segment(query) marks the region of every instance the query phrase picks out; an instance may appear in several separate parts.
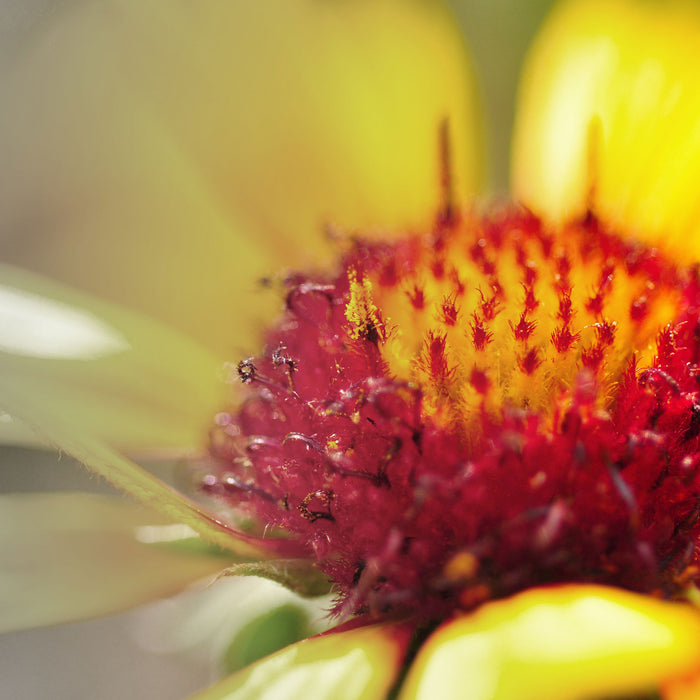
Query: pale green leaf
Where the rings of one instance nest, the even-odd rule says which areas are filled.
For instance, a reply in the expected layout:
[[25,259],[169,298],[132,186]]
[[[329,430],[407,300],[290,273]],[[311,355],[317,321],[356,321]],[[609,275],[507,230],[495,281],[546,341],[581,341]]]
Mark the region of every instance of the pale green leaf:
[[202,547],[197,551],[176,546],[181,542],[196,538],[196,533],[150,509],[114,498],[76,493],[39,493],[0,495],[0,632],[75,621],[118,612],[161,597],[173,595],[197,580],[214,580],[214,576],[231,561],[233,556]]
[[[98,437],[113,445],[133,450],[198,448],[205,443],[209,424],[224,395],[221,361],[176,331],[112,304],[105,303],[35,275],[0,264],[0,374],[26,401],[39,403],[44,414],[55,414],[77,431]],[[0,436],[24,442],[28,434],[16,427],[18,417],[31,424],[33,417],[19,414],[7,395],[0,395]]]
[[313,700],[385,700],[387,693],[396,680],[401,667],[410,635],[406,628],[393,625],[375,625],[337,633],[331,632],[299,642],[256,663],[191,698],[191,700]]
[[50,406],[43,405],[41,401],[42,395],[35,386],[23,380],[0,375],[0,395],[12,408],[12,413],[29,425],[50,444],[81,462],[91,470],[131,496],[136,500],[149,505],[173,520],[189,526],[198,533],[208,542],[233,551],[242,556],[252,560],[267,556],[283,543],[279,540],[257,540],[236,531],[228,524],[164,483],[147,471],[103,442],[82,431],[70,421],[66,421]]
[[[304,637],[326,631],[332,624],[327,613],[333,602],[330,596],[317,599],[302,599],[283,587],[268,580],[252,577],[224,577],[205,589],[195,589],[179,596],[156,603],[141,611],[136,622],[135,632],[146,648],[160,654],[186,655],[190,659],[209,666],[213,665],[220,669],[231,640],[250,623],[272,610],[289,605],[300,609],[307,619],[309,630]],[[227,674],[219,671],[217,679]]]
[[201,445],[206,443],[206,422],[212,418],[218,363],[206,352],[167,329],[114,306],[95,301],[13,268],[0,267],[0,302],[3,294],[12,302],[0,310],[0,409],[36,433],[44,443],[68,454],[139,501],[149,504],[174,520],[189,525],[207,540],[254,560],[275,549],[276,541],[268,540],[264,546],[234,531],[230,526],[161,482],[109,443],[145,448],[192,446],[199,432]]

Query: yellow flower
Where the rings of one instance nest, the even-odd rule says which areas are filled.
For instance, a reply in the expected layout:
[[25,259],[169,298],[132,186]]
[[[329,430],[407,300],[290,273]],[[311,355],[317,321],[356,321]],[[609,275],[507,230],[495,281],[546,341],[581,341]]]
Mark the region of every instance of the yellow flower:
[[[55,21],[40,18],[24,44],[10,44],[3,74],[3,186],[4,259],[53,277],[53,281],[5,266],[0,291],[3,430],[11,441],[37,435],[164,514],[159,516],[124,503],[107,506],[79,494],[3,497],[3,562],[4,630],[112,611],[168,593],[231,562],[283,578],[290,572],[274,564],[276,543],[245,538],[211,513],[173,491],[129,458],[163,448],[192,457],[219,400],[222,358],[248,349],[252,322],[266,313],[253,294],[254,282],[283,264],[309,265],[323,258],[318,230],[325,224],[354,228],[424,226],[439,201],[440,162],[434,155],[435,133],[446,117],[451,125],[454,197],[465,199],[478,188],[480,153],[470,72],[448,13],[437,1],[365,0],[338,6],[313,2],[207,2],[205,9],[185,3],[130,4],[116,0],[71,7]],[[526,67],[514,145],[513,195],[554,224],[591,212],[622,233],[650,241],[686,261],[699,259],[693,190],[700,157],[697,141],[697,45],[700,17],[692,5],[578,1],[563,4],[545,27]],[[690,675],[700,667],[700,617],[692,607],[593,585],[533,589],[444,622],[419,650],[398,695],[402,698],[572,699],[646,692],[661,686],[666,698],[694,697]],[[410,646],[411,624],[387,621],[316,636],[258,663],[196,697],[205,699],[255,697],[383,698],[395,684]],[[200,552],[194,557],[162,542],[186,540],[196,533],[227,553]],[[35,561],[48,562],[53,575],[29,577]],[[98,301],[61,285],[64,281],[111,301]],[[86,599],[79,582],[95,574]],[[104,568],[100,549],[111,554],[113,568]],[[303,563],[293,562],[291,574],[304,574]]]

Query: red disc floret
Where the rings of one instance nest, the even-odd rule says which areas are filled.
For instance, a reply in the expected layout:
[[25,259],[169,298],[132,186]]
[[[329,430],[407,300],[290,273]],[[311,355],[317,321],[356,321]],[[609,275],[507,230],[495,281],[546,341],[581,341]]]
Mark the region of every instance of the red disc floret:
[[[696,580],[700,503],[700,287],[694,270],[677,270],[654,250],[633,246],[603,232],[590,220],[579,245],[584,256],[597,255],[601,261],[597,287],[588,294],[593,314],[604,313],[615,263],[648,279],[650,287],[667,285],[679,294],[671,315],[659,330],[653,362],[638,367],[634,347],[614,377],[601,370],[605,352],[617,352],[615,319],[602,316],[584,348],[571,299],[572,262],[555,250],[541,223],[525,212],[511,211],[507,215],[523,237],[528,230],[552,261],[554,300],[550,313],[555,330],[542,346],[556,358],[578,352],[578,364],[569,384],[553,394],[546,412],[504,401],[488,410],[484,406],[498,379],[483,368],[461,368],[446,359],[445,336],[431,331],[416,350],[416,370],[444,377],[444,401],[456,402],[453,375],[462,373],[483,408],[470,413],[468,430],[435,407],[435,386],[428,411],[425,385],[396,373],[382,348],[395,331],[381,307],[351,288],[369,274],[382,288],[394,288],[416,312],[429,302],[422,283],[403,284],[403,278],[425,246],[440,250],[433,239],[407,238],[391,244],[354,243],[337,277],[297,276],[287,281],[286,309],[280,322],[269,331],[264,352],[237,365],[243,388],[237,405],[212,431],[211,447],[216,467],[205,481],[205,488],[232,509],[259,522],[261,535],[286,537],[305,552],[332,581],[338,596],[337,611],[382,613],[406,609],[430,619],[535,585],[562,582],[596,582],[671,597]],[[503,333],[523,348],[515,361],[526,374],[550,369],[543,350],[528,344],[537,329],[531,315],[539,303],[534,291],[542,276],[531,262],[515,255],[524,272],[518,290],[520,306]],[[452,333],[456,325],[475,352],[497,352],[488,314],[506,303],[496,287],[475,310],[463,307],[457,294],[436,299],[437,318]],[[462,245],[490,279],[498,273],[490,246],[508,246],[508,230],[490,223]],[[631,298],[625,308],[633,324],[645,323],[647,299]],[[443,264],[440,273],[470,284]]]

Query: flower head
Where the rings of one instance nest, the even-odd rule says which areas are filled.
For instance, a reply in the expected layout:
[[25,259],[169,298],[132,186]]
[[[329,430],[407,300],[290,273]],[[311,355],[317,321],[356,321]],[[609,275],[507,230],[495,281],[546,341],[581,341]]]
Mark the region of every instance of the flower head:
[[[288,231],[296,249],[324,217],[364,232],[372,216],[400,227],[443,188],[442,208],[431,222],[385,239],[360,233],[335,236],[340,258],[329,272],[290,273],[283,282],[284,314],[267,332],[263,350],[231,367],[239,392],[236,404],[217,415],[210,436],[210,458],[198,486],[219,502],[215,511],[177,494],[118,450],[149,445],[149,430],[163,445],[180,446],[192,435],[191,414],[213,401],[208,379],[216,373],[217,358],[132,315],[5,269],[19,342],[3,344],[2,395],[9,413],[99,473],[226,550],[230,573],[260,573],[308,592],[331,584],[336,595],[335,613],[350,619],[329,634],[307,640],[232,676],[200,697],[297,696],[311,688],[319,697],[457,697],[464,677],[478,700],[587,698],[662,688],[668,699],[695,685],[700,659],[700,615],[684,598],[696,598],[700,433],[698,382],[700,291],[694,246],[687,260],[677,254],[696,204],[686,202],[673,220],[677,193],[621,170],[619,155],[642,148],[658,122],[642,129],[633,114],[694,115],[692,71],[681,71],[668,91],[663,68],[674,69],[673,41],[654,45],[649,63],[643,46],[628,37],[622,19],[637,4],[616,0],[609,14],[591,0],[565,3],[530,67],[530,92],[516,137],[515,194],[525,205],[486,208],[457,204],[477,179],[475,136],[459,129],[473,112],[448,80],[440,83],[434,104],[394,77],[391,67],[414,59],[380,30],[398,17],[407,40],[419,39],[442,69],[449,64],[454,44],[442,38],[447,16],[437,2],[372,1],[341,5],[371,49],[375,82],[355,79],[358,61],[336,63],[335,13],[314,3],[277,4],[282,18],[268,35],[290,55],[301,45],[305,69],[285,63],[272,92],[285,96],[289,122],[268,111],[264,91],[232,115],[224,111],[212,121],[241,124],[226,143],[244,168],[221,163],[222,146],[178,109],[171,129],[197,154],[189,160],[166,139],[158,140],[170,163],[194,162],[197,168],[173,168],[158,193],[168,213],[161,250],[174,250],[175,294],[143,299],[137,284],[126,295],[185,329],[203,333],[218,353],[229,326],[185,313],[205,299],[232,303],[261,265],[258,244],[285,256],[285,247],[249,237],[243,242],[216,233],[256,223],[268,232]],[[152,136],[152,117],[186,86],[200,96],[200,80],[188,81],[190,62],[212,59],[201,36],[185,51],[152,51],[153,61],[131,64],[123,54],[108,69],[131,76],[124,93],[150,96],[137,110]],[[173,191],[193,192],[186,219],[213,232],[213,264],[201,288],[179,274],[191,259],[170,208]],[[125,378],[138,385],[139,429],[121,430],[125,401],[112,413],[91,411],[93,380],[107,376],[107,398],[120,398]],[[100,9],[61,26],[44,51],[87,33],[99,53],[115,39]],[[332,146],[333,168],[312,168],[311,188],[324,204],[309,204],[295,170],[315,138]],[[247,62],[255,47],[245,22],[266,22],[268,5],[242,3],[235,37],[221,44]],[[659,172],[678,175],[678,162],[695,164],[694,129],[686,152],[662,140]],[[47,313],[53,328],[79,330],[82,347],[43,349]],[[403,103],[406,118],[384,138],[372,102]],[[585,67],[571,99],[562,97],[549,66]],[[639,27],[641,35],[658,22],[688,45],[682,25],[647,7]],[[289,41],[288,22],[302,17],[323,27],[311,43]],[[138,198],[109,221],[145,223],[154,211]],[[71,212],[90,178],[78,168],[78,185],[54,198]],[[367,85],[377,87],[373,100],[349,100],[336,90],[340,73],[367,98]],[[315,117],[347,112],[336,140],[317,128]],[[412,64],[411,79],[427,88],[442,71],[425,71],[423,57]],[[229,208],[224,186],[204,187],[212,172],[225,175],[238,197]],[[180,7],[182,24],[210,34],[211,24]],[[162,28],[149,4],[129,26]],[[443,156],[425,163],[426,144],[440,131]],[[41,183],[42,170],[30,159],[18,175]],[[192,390],[180,370],[193,360],[200,370]],[[82,284],[96,286],[100,271],[81,264]],[[208,555],[182,578],[219,567]],[[279,170],[265,157],[262,175],[250,165],[272,151],[279,156]],[[350,164],[364,163],[365,178],[353,187]],[[140,533],[158,539],[167,525],[148,525]],[[179,65],[175,81],[161,80],[170,60]],[[217,272],[232,262],[230,292]],[[456,135],[454,153],[446,146],[447,123]],[[25,199],[9,196],[10,219]],[[79,61],[82,80],[89,85],[90,63]],[[256,81],[236,71],[240,89]],[[316,99],[322,84],[332,92],[326,101]],[[105,162],[99,147],[86,162]],[[118,144],[124,142],[123,120],[117,119]],[[56,257],[46,246],[40,267]],[[216,3],[218,20],[230,11]]]
[[553,231],[525,211],[509,209],[480,218],[470,214],[437,223],[433,231],[387,244],[352,241],[337,276],[292,276],[286,280],[286,313],[268,336],[263,354],[238,364],[238,374],[245,387],[239,409],[218,416],[211,444],[220,469],[204,479],[204,487],[231,505],[243,505],[266,527],[291,535],[336,586],[344,612],[408,610],[426,617],[439,616],[546,582],[598,582],[670,597],[679,595],[696,576],[699,408],[697,401],[700,312],[700,287],[694,270],[679,268],[656,251],[608,234],[594,218]]

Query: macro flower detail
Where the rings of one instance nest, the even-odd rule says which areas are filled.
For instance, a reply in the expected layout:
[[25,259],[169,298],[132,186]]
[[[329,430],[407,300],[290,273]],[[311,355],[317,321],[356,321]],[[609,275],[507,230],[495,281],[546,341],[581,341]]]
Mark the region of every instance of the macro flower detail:
[[[236,601],[209,607],[218,624],[231,615],[240,632],[217,639],[217,672],[231,675],[196,695],[196,700],[328,698],[334,700],[584,700],[633,697],[693,700],[700,696],[700,627],[697,548],[700,493],[700,287],[696,192],[700,160],[697,53],[700,13],[683,1],[562,0],[526,60],[513,141],[511,204],[480,201],[483,146],[475,78],[454,15],[460,0],[355,0],[337,4],[309,0],[171,1],[85,0],[40,16],[3,49],[2,207],[4,264],[0,268],[0,438],[16,444],[54,446],[148,507],[84,493],[4,494],[2,500],[0,631],[11,631],[110,614],[179,591],[204,577],[226,591],[222,576],[262,576],[284,585],[254,608],[240,591],[263,589],[259,580],[235,581]],[[178,642],[217,637],[174,616],[169,627]],[[327,594],[335,595],[304,604],[297,596]]]
[[262,532],[289,535],[291,551],[302,547],[334,584],[339,614],[409,611],[433,620],[536,585],[559,582],[603,583],[670,598],[678,596],[696,579],[700,441],[700,405],[697,401],[700,352],[700,283],[695,270],[678,267],[655,250],[607,233],[594,217],[553,231],[526,211],[512,208],[484,215],[440,216],[432,232],[385,243],[349,240],[338,275],[291,275],[286,281],[286,312],[267,336],[263,354],[239,363],[236,373],[244,385],[239,409],[218,415],[211,446],[219,468],[203,479],[203,489],[257,520]]

